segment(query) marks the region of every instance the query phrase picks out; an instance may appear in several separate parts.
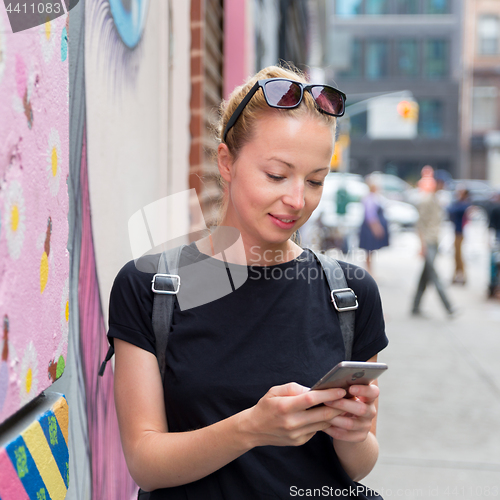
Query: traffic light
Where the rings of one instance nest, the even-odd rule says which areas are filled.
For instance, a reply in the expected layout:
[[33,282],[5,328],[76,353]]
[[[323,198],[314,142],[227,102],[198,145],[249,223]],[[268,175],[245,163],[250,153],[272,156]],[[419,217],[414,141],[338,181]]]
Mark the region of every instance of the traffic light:
[[350,142],[349,136],[347,134],[343,134],[338,137],[335,143],[334,151],[331,160],[330,166],[331,170],[337,171],[341,170],[345,170],[345,165],[348,159],[348,150]]
[[398,103],[397,107],[397,111],[400,116],[404,119],[409,121],[416,122],[418,121],[418,113],[419,109],[418,104],[414,101],[403,100]]

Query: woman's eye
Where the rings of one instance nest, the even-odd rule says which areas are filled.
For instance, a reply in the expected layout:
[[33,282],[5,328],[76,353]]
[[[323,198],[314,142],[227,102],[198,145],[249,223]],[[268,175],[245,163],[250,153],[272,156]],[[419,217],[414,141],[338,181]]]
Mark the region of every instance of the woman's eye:
[[313,185],[315,187],[322,187],[323,185],[323,181],[311,181],[313,180],[309,181],[311,185]]
[[268,178],[273,179],[271,180],[279,181],[285,178],[282,176],[275,175],[267,173]]

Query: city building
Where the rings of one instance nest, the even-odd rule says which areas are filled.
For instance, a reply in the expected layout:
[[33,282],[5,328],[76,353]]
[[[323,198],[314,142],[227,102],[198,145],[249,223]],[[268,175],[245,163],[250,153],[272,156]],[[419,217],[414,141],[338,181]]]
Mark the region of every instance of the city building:
[[[454,178],[461,175],[460,108],[461,84],[463,76],[462,47],[463,1],[458,0],[336,0],[326,4],[327,39],[324,46],[323,59],[327,80],[344,91],[348,97],[347,104],[360,103],[350,118],[350,171],[362,174],[378,171],[396,174],[409,181],[417,180],[422,166],[430,164],[436,168],[449,171]],[[380,106],[371,106],[375,99],[406,90],[419,105],[418,122],[414,136],[406,138],[392,138],[387,135],[381,140],[370,125],[375,117],[369,113],[383,113]]]
[[463,100],[463,116],[464,128],[462,138],[463,145],[469,154],[465,157],[469,160],[463,177],[489,180],[492,184],[500,186],[500,27],[500,2],[493,0],[467,0],[465,4],[464,45],[465,74]]

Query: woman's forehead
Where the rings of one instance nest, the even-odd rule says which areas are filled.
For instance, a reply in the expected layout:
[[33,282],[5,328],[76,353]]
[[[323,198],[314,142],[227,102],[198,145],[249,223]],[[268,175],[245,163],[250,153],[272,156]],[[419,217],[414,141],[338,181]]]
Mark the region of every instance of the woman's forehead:
[[274,112],[269,112],[262,115],[255,123],[252,140],[256,141],[260,143],[278,146],[291,143],[293,145],[296,141],[300,141],[302,146],[306,146],[309,141],[311,144],[311,148],[317,147],[317,143],[324,143],[327,148],[333,146],[333,129],[327,124],[313,115],[306,113],[297,116],[286,111],[272,110]]

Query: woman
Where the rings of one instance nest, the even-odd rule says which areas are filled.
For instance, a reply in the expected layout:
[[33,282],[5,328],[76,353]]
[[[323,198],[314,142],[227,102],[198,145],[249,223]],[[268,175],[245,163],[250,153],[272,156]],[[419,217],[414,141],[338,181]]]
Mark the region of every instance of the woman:
[[[287,498],[303,488],[357,488],[354,482],[365,476],[376,463],[378,447],[375,435],[377,385],[351,387],[350,392],[356,398],[346,400],[344,389],[317,391],[307,390],[345,355],[342,338],[326,281],[321,278],[321,267],[311,255],[290,239],[318,205],[333,149],[336,115],[342,115],[345,97],[339,91],[321,86],[300,92],[307,82],[299,73],[272,66],[260,72],[233,92],[223,109],[218,150],[218,168],[225,185],[225,201],[220,225],[238,229],[244,248],[244,267],[249,273],[245,283],[227,296],[184,311],[176,304],[166,355],[167,369],[163,387],[155,354],[151,315],[152,303],[151,274],[138,271],[132,262],[124,266],[116,278],[110,301],[110,338],[115,344],[115,399],[124,452],[131,475],[143,490],[152,491],[150,499],[232,499]],[[360,269],[342,264],[349,286],[354,289],[362,306],[357,310],[353,360],[375,360],[377,353],[387,345],[378,290],[373,280]],[[181,267],[201,261],[217,267],[222,263],[212,256],[219,240],[217,230],[213,236],[190,245],[182,252]]]
[[376,250],[388,246],[389,242],[388,233],[388,225],[383,213],[383,209],[380,203],[378,192],[378,184],[372,179],[368,178],[367,183],[369,187],[369,194],[363,199],[364,213],[364,219],[360,229],[359,247],[365,250],[366,254],[366,269],[371,275],[372,271],[372,253]]

